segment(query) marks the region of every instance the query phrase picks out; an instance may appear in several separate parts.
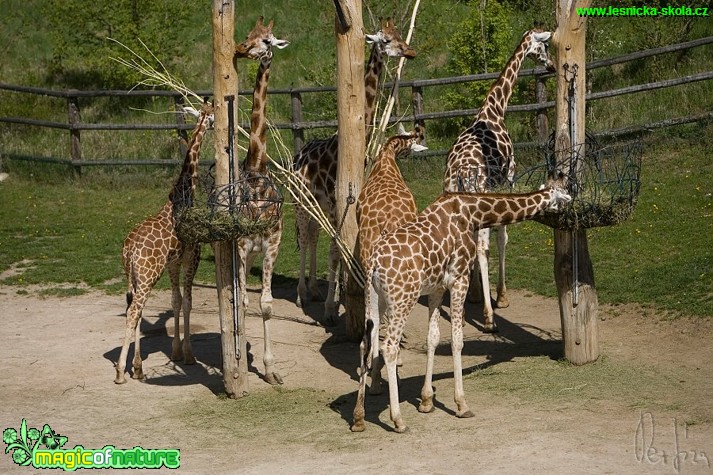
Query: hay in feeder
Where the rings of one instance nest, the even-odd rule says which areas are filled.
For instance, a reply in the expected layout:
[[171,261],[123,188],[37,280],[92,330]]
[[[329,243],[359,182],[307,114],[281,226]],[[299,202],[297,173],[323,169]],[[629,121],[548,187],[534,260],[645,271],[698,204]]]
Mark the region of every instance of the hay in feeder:
[[219,241],[230,241],[246,236],[261,234],[270,230],[277,224],[281,214],[282,196],[267,176],[254,176],[242,179],[236,182],[218,187],[213,186],[213,178],[209,175],[203,182],[202,190],[196,190],[196,195],[190,199],[178,200],[174,205],[174,225],[177,236],[181,241],[189,243],[207,243]]
[[556,154],[570,158],[555,163],[554,154],[550,149],[545,163],[530,168],[514,179],[516,188],[531,188],[546,182],[547,177],[552,175],[555,170],[563,171],[568,179],[568,190],[573,200],[563,209],[558,212],[545,212],[533,218],[538,222],[557,229],[577,229],[616,225],[628,219],[636,205],[640,188],[640,178],[642,147],[640,142],[629,143],[600,147],[591,138],[583,155],[572,153]]

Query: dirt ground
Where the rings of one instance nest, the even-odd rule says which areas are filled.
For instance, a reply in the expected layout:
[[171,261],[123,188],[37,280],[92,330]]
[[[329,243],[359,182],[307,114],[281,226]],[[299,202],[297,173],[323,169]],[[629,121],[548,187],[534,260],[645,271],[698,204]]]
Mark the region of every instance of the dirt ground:
[[[286,389],[308,388],[338,395],[347,401],[340,410],[321,415],[323,427],[305,427],[304,437],[287,441],[279,430],[255,431],[249,440],[236,440],[224,434],[207,444],[211,427],[197,428],[177,415],[175,409],[199,400],[217,400],[222,387],[216,293],[214,288],[198,286],[194,291],[193,348],[199,363],[191,367],[169,362],[171,328],[169,291],[155,292],[144,312],[142,350],[147,381],[115,385],[113,363],[118,356],[125,318],[123,297],[92,292],[78,297],[40,298],[34,293],[19,296],[16,288],[0,287],[0,315],[3,325],[1,355],[0,391],[2,428],[19,428],[22,417],[34,428],[47,424],[70,440],[66,447],[100,448],[110,443],[118,448],[176,446],[181,449],[181,473],[494,473],[713,473],[713,323],[684,318],[671,322],[632,306],[600,309],[599,331],[602,354],[618,364],[675,371],[689,396],[665,407],[632,407],[628,401],[605,401],[594,404],[570,399],[562,406],[468,390],[466,396],[477,417],[467,419],[455,418],[448,321],[443,319],[436,368],[437,407],[432,414],[419,414],[416,410],[425,363],[426,308],[419,304],[409,322],[400,378],[404,381],[401,408],[411,431],[403,435],[391,431],[386,395],[366,399],[373,411],[364,433],[352,434],[348,429],[355,398],[358,345],[344,341],[341,328],[326,330],[314,322],[321,305],[311,304],[306,315],[294,305],[295,289],[277,288],[273,326],[274,353]],[[509,308],[496,310],[501,332],[496,336],[482,334],[470,318],[465,330],[464,369],[487,363],[496,369],[532,356],[561,356],[559,313],[555,301],[514,290]],[[254,314],[246,320],[252,359],[249,398],[258,399],[275,391],[262,380],[262,324]],[[33,469],[14,465],[9,454],[0,454],[0,473],[32,473]],[[319,430],[334,431],[336,444],[325,446],[310,439]],[[255,309],[258,294],[251,292],[251,308]],[[290,425],[289,412],[277,416]]]

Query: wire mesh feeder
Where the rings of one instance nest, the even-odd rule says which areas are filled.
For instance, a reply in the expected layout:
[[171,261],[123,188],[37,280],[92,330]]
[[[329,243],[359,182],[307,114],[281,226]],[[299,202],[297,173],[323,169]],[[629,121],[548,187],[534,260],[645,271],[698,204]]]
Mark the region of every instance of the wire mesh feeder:
[[176,234],[181,241],[191,243],[206,243],[218,241],[229,241],[245,236],[259,234],[272,229],[280,218],[283,197],[268,175],[253,173],[242,173],[239,180],[225,185],[216,186],[212,171],[200,180],[201,186],[196,187],[195,196],[185,196],[174,203],[174,217]]
[[[535,217],[537,221],[556,229],[576,229],[615,225],[628,219],[636,205],[640,189],[640,177],[642,153],[643,147],[640,141],[600,146],[593,137],[588,136],[584,155],[572,150],[554,153],[553,138],[548,145],[545,162],[530,168],[515,178],[514,182],[516,187],[530,189],[543,183],[559,169],[568,177],[568,187],[572,200],[568,206],[557,213],[547,212]],[[557,161],[555,156],[568,157]]]

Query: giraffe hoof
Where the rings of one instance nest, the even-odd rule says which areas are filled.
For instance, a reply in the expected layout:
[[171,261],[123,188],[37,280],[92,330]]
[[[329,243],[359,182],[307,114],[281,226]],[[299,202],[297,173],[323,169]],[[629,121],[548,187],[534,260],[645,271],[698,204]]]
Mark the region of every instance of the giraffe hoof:
[[423,402],[418,406],[418,411],[421,413],[429,413],[433,412],[435,408],[434,407],[432,403],[423,403]]
[[408,426],[405,425],[395,426],[394,431],[397,433],[407,433],[409,430]]
[[353,432],[363,432],[365,429],[365,425],[363,420],[359,421],[356,421],[349,429]]
[[499,296],[496,301],[496,307],[499,308],[506,308],[510,306],[509,301],[507,297],[505,296]]
[[380,382],[376,382],[378,383],[372,383],[372,384],[369,389],[369,394],[372,395],[379,395],[383,393],[383,388]]
[[482,332],[485,333],[495,333],[499,332],[499,330],[495,323],[484,323]]
[[467,409],[464,411],[458,411],[455,415],[459,418],[470,418],[474,417],[474,413],[471,410]]
[[192,355],[188,355],[190,356],[185,356],[183,359],[183,363],[186,365],[194,365],[196,362],[196,360],[194,356]]
[[136,380],[141,380],[145,379],[145,376],[142,370],[140,369],[137,370],[135,369],[131,377]]
[[274,372],[268,372],[265,376],[265,381],[274,386],[275,385],[279,385],[283,384],[283,381],[281,377],[278,373]]
[[124,384],[127,382],[126,379],[123,374],[117,374],[116,378],[114,379],[114,383],[117,384]]

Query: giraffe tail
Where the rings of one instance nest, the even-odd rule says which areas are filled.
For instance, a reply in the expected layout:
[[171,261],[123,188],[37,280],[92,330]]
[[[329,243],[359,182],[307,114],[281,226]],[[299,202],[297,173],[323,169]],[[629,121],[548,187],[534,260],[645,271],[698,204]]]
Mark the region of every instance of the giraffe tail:
[[371,333],[374,328],[374,323],[371,319],[367,319],[365,325],[365,332],[364,341],[366,342],[363,356],[364,360],[362,363],[364,367],[368,367],[368,364],[371,353]]
[[126,294],[127,311],[133,301],[133,298],[136,291],[136,276],[134,260],[133,257],[130,262],[129,273],[128,277],[129,283],[129,288]]

